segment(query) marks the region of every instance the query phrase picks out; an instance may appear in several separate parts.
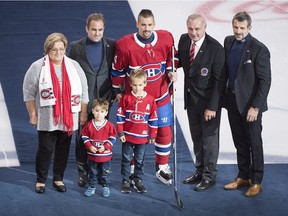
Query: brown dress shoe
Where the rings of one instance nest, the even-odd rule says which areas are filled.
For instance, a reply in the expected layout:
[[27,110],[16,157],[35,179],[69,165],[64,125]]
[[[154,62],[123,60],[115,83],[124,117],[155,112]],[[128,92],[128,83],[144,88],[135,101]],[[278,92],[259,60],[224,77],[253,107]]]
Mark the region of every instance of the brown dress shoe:
[[250,184],[250,180],[248,179],[244,179],[237,177],[233,182],[226,185],[224,187],[225,190],[234,190],[240,187],[245,186],[249,186]]
[[262,185],[260,184],[254,184],[250,186],[245,195],[248,197],[250,197],[258,195],[261,191],[262,189]]

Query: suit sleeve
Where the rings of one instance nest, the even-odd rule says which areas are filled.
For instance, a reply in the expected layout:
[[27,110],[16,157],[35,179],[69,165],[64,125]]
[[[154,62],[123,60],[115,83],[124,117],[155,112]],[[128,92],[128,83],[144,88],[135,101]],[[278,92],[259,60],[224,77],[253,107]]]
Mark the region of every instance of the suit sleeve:
[[176,55],[177,59],[178,59],[178,63],[177,68],[181,68],[182,66],[182,60],[180,56],[181,46],[183,42],[182,43],[184,35],[182,34],[179,40],[178,45],[178,51]]
[[74,60],[75,60],[75,50],[74,46],[75,48],[73,41],[70,46],[70,51],[69,49],[68,57],[69,57]]
[[253,101],[252,104],[253,107],[261,108],[266,101],[267,99],[271,84],[271,72],[270,57],[270,53],[267,47],[263,45],[258,54],[257,53],[257,58],[255,59],[255,63],[254,68],[255,66],[256,79],[256,83],[257,81],[259,82],[255,84],[257,85],[256,93]]
[[225,56],[224,48],[221,46],[217,46],[217,50],[215,53],[214,60],[212,66],[212,79],[213,83],[212,90],[212,94],[207,108],[211,110],[215,111],[219,110],[220,105],[220,100],[222,97],[224,93],[225,89],[225,78],[224,74]]

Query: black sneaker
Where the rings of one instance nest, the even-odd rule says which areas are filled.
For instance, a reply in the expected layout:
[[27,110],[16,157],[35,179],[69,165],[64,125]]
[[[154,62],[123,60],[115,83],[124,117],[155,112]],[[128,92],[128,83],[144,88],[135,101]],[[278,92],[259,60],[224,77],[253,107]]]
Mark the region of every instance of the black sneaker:
[[81,187],[88,187],[88,176],[83,176],[85,175],[81,176],[81,174],[78,179],[78,185]]
[[139,193],[146,193],[147,191],[147,190],[144,185],[141,179],[137,180],[133,180],[132,183],[134,187],[137,191]]
[[131,193],[130,184],[128,181],[124,181],[122,182],[121,191],[123,193]]
[[78,162],[77,166],[78,168],[78,180],[77,182],[80,187],[88,187],[88,176],[89,168],[87,164],[82,164]]
[[130,182],[129,180],[130,184],[131,185],[129,186],[134,187],[133,180],[134,182],[134,178],[133,175],[130,175],[129,178]]

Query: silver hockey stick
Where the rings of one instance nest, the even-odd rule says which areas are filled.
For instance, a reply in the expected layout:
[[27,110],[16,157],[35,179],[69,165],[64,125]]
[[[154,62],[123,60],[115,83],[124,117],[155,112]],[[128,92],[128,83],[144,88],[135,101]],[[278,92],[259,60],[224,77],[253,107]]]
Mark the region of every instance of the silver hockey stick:
[[[178,206],[181,211],[184,207],[183,203],[178,193],[177,178],[177,151],[176,132],[176,108],[175,110],[176,104],[175,96],[176,92],[175,83],[172,84],[173,88],[172,100],[173,110],[173,155],[174,173],[174,189],[176,201]],[[172,72],[176,71],[175,70],[175,59],[174,54],[175,56],[174,50],[174,46],[172,46]]]

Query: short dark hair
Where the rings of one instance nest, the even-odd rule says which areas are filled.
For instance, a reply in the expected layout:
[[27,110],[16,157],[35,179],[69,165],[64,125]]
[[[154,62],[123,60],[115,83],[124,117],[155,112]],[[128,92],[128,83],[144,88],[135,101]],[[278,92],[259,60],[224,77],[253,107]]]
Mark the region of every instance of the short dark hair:
[[93,13],[89,15],[86,20],[86,25],[88,29],[89,29],[91,21],[93,20],[98,21],[103,21],[103,22],[105,26],[105,22],[104,17],[102,13]]
[[142,9],[139,14],[138,16],[138,20],[139,22],[139,18],[142,17],[146,18],[151,17],[153,17],[153,21],[154,20],[154,16],[151,10],[147,9]]
[[251,27],[252,21],[252,20],[249,14],[245,11],[241,12],[237,12],[239,13],[235,14],[232,20],[232,25],[235,19],[236,20],[240,22],[242,22],[246,20],[248,24],[248,27]]

